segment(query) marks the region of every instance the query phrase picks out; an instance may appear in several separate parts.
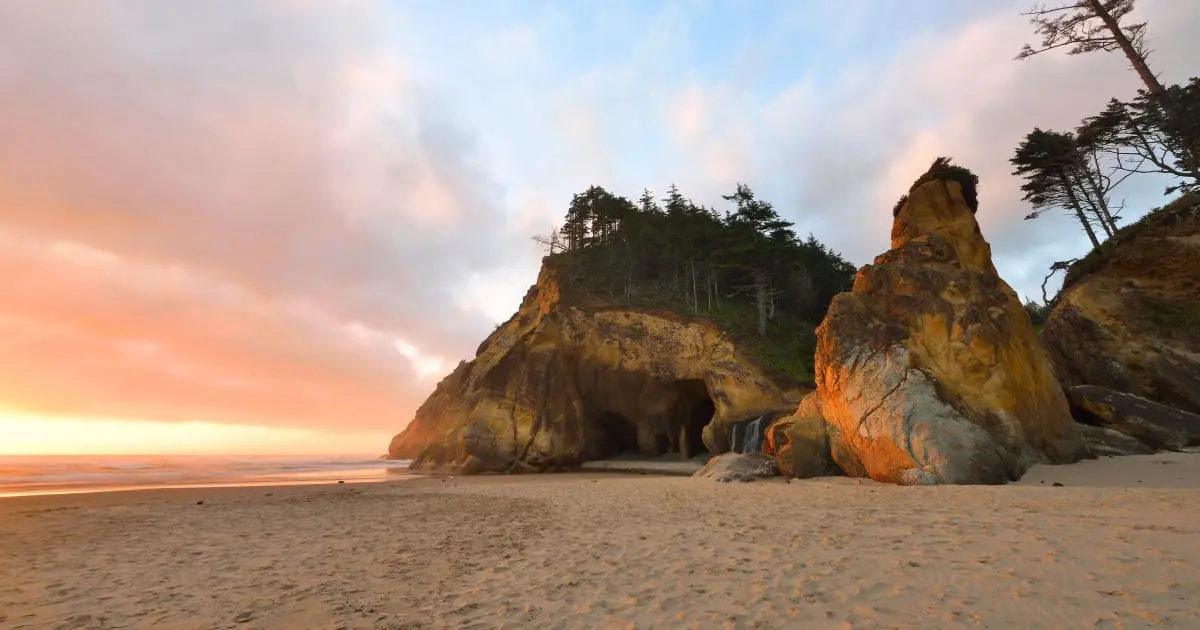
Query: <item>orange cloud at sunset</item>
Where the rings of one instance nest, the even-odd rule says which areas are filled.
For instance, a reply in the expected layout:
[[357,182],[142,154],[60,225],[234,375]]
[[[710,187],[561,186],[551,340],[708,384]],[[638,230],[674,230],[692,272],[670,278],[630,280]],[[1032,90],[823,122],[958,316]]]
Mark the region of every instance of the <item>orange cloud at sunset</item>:
[[458,305],[453,279],[482,266],[490,256],[488,244],[462,228],[465,224],[497,234],[502,217],[487,215],[492,186],[466,162],[457,131],[407,87],[403,65],[376,46],[387,38],[387,11],[369,4],[348,11],[270,2],[209,7],[204,3],[171,6],[143,2],[75,3],[69,11],[38,2],[15,1],[0,6],[0,57],[18,62],[0,68],[0,208],[0,409],[20,410],[2,417],[0,452],[111,451],[127,437],[130,448],[181,450],[340,450],[371,441],[380,452],[440,377],[490,326],[486,314]]
[[0,412],[0,432],[5,438],[0,444],[0,455],[79,454],[108,454],[131,455],[156,454],[291,454],[300,455],[334,453],[373,456],[380,454],[379,444],[387,442],[386,433],[370,433],[278,428],[264,426],[194,422],[162,422],[92,418],[61,418]]
[[393,345],[392,337],[384,333],[356,334],[314,305],[298,300],[273,300],[242,287],[178,267],[141,265],[79,245],[0,236],[0,268],[9,280],[0,284],[0,302],[6,306],[0,322],[5,351],[0,359],[0,399],[6,404],[50,413],[268,424],[291,427],[336,426],[353,430],[380,426],[382,418],[401,417],[427,384],[418,384],[414,367]]
[[[858,265],[869,261],[889,244],[890,206],[937,155],[949,155],[981,176],[981,220],[1001,274],[1022,296],[1036,295],[1047,265],[1087,251],[1065,216],[1047,216],[1033,225],[1008,159],[1019,137],[1034,127],[1067,129],[1114,97],[1131,98],[1139,82],[1119,54],[1047,55],[1017,63],[1012,57],[1032,36],[1024,0],[929,3],[766,3],[751,10],[738,3],[471,3],[470,10],[448,11],[437,3],[364,2],[87,0],[6,0],[0,3],[0,355],[0,412],[7,411],[0,451],[72,449],[145,430],[166,450],[216,444],[269,451],[307,440],[337,452],[359,436],[396,434],[443,377],[518,305],[544,254],[529,238],[559,224],[573,195],[594,184],[635,199],[645,185],[660,197],[672,182],[692,201],[722,211],[737,183],[748,183],[802,234],[810,233]],[[1194,74],[1200,3],[1139,0],[1136,19],[1150,22],[1154,69],[1170,84]],[[1128,221],[1162,202],[1163,183],[1151,177],[1123,185]]]

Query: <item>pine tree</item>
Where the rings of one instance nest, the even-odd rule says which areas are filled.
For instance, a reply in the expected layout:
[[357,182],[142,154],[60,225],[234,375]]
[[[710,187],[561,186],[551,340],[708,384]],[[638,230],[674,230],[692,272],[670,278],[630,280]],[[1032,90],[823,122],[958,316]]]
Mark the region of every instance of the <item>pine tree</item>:
[[1165,87],[1149,66],[1148,59],[1150,52],[1146,40],[1147,22],[1122,23],[1133,11],[1136,0],[1078,0],[1056,7],[1037,6],[1021,15],[1027,15],[1042,39],[1039,49],[1026,44],[1016,57],[1019,61],[1044,52],[1066,47],[1071,55],[1100,51],[1105,52],[1121,51],[1146,88],[1142,98],[1144,108],[1153,112],[1155,127],[1172,137],[1176,155],[1184,172],[1200,174],[1200,130],[1196,130],[1195,115],[1174,88]]
[[1076,215],[1094,248],[1100,244],[1087,213],[1084,198],[1084,185],[1080,178],[1087,165],[1080,154],[1073,135],[1034,128],[1021,143],[1010,161],[1018,169],[1012,174],[1023,176],[1026,181],[1020,189],[1025,193],[1024,199],[1032,204],[1036,210],[1025,218],[1035,219],[1048,209],[1059,208]]

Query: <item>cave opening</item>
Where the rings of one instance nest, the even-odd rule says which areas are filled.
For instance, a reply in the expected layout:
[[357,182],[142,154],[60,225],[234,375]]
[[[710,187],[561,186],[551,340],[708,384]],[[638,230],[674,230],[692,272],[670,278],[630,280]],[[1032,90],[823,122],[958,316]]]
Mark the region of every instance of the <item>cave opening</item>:
[[602,430],[605,438],[599,446],[605,457],[627,453],[635,453],[639,452],[638,441],[638,433],[636,424],[617,413],[609,411],[598,415],[595,421]]
[[676,381],[677,395],[673,425],[677,426],[677,452],[685,459],[701,456],[707,453],[702,437],[702,430],[712,421],[715,411],[715,404],[708,394],[707,387],[701,379]]
[[[670,403],[647,405],[638,403],[619,405],[604,404],[608,409],[591,415],[591,429],[594,442],[588,448],[588,459],[629,458],[665,458],[690,459],[706,455],[707,451],[702,438],[703,429],[713,418],[715,406],[702,379],[663,382],[650,388],[652,398],[661,402],[664,398]],[[622,413],[611,409],[612,405],[622,407]],[[653,412],[646,411],[648,406]]]

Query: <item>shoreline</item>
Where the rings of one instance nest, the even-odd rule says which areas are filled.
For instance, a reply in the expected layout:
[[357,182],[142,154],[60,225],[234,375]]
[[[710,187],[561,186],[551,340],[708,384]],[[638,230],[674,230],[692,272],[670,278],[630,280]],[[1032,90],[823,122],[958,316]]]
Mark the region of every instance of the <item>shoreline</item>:
[[86,490],[51,493],[36,493],[0,496],[0,519],[9,514],[47,510],[106,507],[163,503],[193,504],[197,501],[212,502],[268,497],[302,496],[306,493],[344,489],[362,490],[376,487],[403,486],[418,489],[436,489],[447,483],[452,486],[476,486],[496,484],[533,482],[555,478],[583,481],[618,479],[680,478],[676,475],[629,472],[571,472],[533,474],[457,476],[453,475],[417,473],[395,479],[347,481],[343,483],[324,481],[302,481],[290,483],[264,483],[139,487]]
[[49,628],[334,628],[376,630],[451,628],[543,628],[559,630],[637,627],[755,628],[925,625],[932,627],[1200,627],[1200,492],[1200,453],[1168,453],[1035,468],[1019,483],[997,486],[897,486],[845,477],[721,484],[694,478],[601,472],[474,476],[418,475],[397,481],[139,490],[0,498],[0,575],[20,577],[0,581],[0,626],[17,630]]
[[[559,478],[591,480],[629,478],[682,478],[691,476],[681,471],[701,468],[693,463],[650,461],[650,466],[639,460],[600,460],[588,463],[575,470],[541,473],[458,475],[448,473],[415,471],[391,474],[393,478],[329,480],[200,482],[183,484],[102,486],[23,492],[0,493],[0,514],[4,513],[6,504],[55,498],[69,504],[71,498],[93,495],[113,495],[113,500],[104,503],[120,503],[120,496],[199,496],[210,494],[252,495],[265,490],[294,488],[345,487],[402,484],[418,486],[452,480],[458,483],[482,483],[521,482]],[[1200,488],[1200,449],[1192,448],[1183,451],[1116,457],[1102,457],[1064,465],[1035,465],[1020,480],[999,486],[971,485],[933,487],[952,487],[975,488],[1043,485],[1062,483],[1076,487],[1169,489]],[[754,483],[835,483],[868,484],[884,487],[892,486],[867,479],[835,475],[811,479],[788,479],[777,477],[759,480]],[[1184,465],[1177,475],[1171,475],[1160,466]],[[1113,468],[1120,468],[1115,476]]]
[[25,498],[46,497],[60,497],[80,495],[186,490],[218,490],[242,488],[263,488],[336,485],[352,485],[399,482],[403,480],[397,479],[359,480],[344,480],[341,484],[337,481],[312,480],[290,481],[235,481],[223,482],[219,481],[173,484],[143,484],[139,485],[87,486],[41,490],[0,492],[0,502]]

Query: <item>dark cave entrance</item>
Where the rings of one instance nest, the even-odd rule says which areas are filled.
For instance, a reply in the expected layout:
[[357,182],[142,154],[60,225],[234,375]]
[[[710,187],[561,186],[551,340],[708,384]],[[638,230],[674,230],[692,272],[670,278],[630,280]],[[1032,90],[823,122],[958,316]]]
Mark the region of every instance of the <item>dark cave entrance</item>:
[[677,450],[685,460],[708,452],[702,440],[702,429],[710,423],[715,413],[715,406],[708,394],[706,386],[702,380],[686,380],[675,383],[678,394],[678,399],[672,424],[677,426],[676,433],[679,437]]
[[606,438],[602,445],[602,451],[606,453],[605,457],[624,453],[638,453],[638,434],[636,425],[621,415],[614,412],[605,412],[596,417],[595,422],[602,430]]
[[[651,405],[643,401],[629,401],[624,404],[609,404],[608,407],[623,407],[623,413],[610,409],[590,417],[593,440],[588,449],[588,459],[625,458],[666,458],[670,456],[680,459],[694,458],[708,454],[702,438],[702,430],[713,418],[715,407],[702,380],[695,379],[660,383],[643,390],[643,398],[648,394],[653,400]],[[653,413],[647,412],[645,408],[655,409]],[[663,397],[670,401],[664,406]]]

